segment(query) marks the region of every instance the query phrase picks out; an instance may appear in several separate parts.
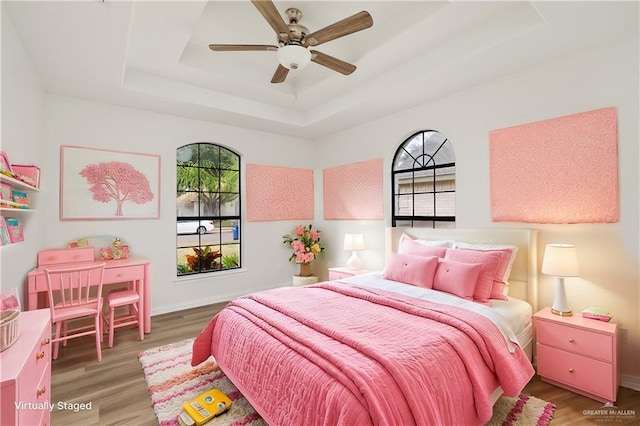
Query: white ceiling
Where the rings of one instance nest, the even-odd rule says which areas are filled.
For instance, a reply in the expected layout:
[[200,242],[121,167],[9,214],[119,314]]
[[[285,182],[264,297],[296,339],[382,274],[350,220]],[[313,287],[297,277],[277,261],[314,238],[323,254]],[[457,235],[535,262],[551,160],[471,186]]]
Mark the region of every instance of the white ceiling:
[[638,2],[421,1],[274,1],[281,14],[289,7],[298,7],[304,15],[300,23],[312,32],[365,9],[373,16],[373,27],[319,46],[315,49],[356,65],[358,69],[348,77],[313,63],[301,70],[291,71],[284,84],[269,83],[277,65],[276,52],[211,52],[208,43],[277,44],[275,33],[249,0],[235,1],[54,1],[32,2],[2,1],[47,91],[121,105],[314,139],[440,97],[629,33],[638,34]]

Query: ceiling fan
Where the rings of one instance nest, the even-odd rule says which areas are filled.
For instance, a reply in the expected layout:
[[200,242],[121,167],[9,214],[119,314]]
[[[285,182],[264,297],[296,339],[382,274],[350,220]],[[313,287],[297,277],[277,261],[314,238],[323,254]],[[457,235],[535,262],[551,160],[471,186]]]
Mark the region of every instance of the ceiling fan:
[[368,28],[373,25],[373,19],[367,11],[360,12],[312,33],[305,27],[299,24],[303,12],[295,8],[290,8],[286,10],[285,14],[289,22],[287,25],[271,0],[250,0],[277,34],[278,45],[217,44],[210,44],[209,48],[213,51],[277,51],[279,64],[272,78],[271,83],[280,83],[284,82],[290,70],[302,69],[311,61],[348,76],[355,71],[356,66],[321,52],[309,48]]

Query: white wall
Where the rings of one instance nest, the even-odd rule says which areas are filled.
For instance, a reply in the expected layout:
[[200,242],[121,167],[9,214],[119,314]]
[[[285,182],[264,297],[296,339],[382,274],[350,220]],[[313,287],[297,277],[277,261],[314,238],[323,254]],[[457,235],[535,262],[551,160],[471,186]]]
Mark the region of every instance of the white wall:
[[[572,309],[577,312],[590,305],[601,305],[610,310],[628,334],[628,343],[622,344],[622,373],[640,375],[640,316],[639,181],[638,163],[639,153],[639,88],[638,81],[639,45],[637,37],[616,41],[491,82],[366,124],[322,139],[316,145],[316,170],[374,158],[384,158],[384,189],[385,221],[326,221],[322,219],[322,189],[320,183],[316,188],[316,222],[328,247],[323,260],[327,266],[344,265],[349,254],[340,250],[344,232],[364,231],[367,249],[360,254],[365,268],[378,269],[383,268],[383,227],[390,226],[391,204],[390,171],[394,152],[403,140],[417,130],[432,129],[440,131],[452,141],[456,153],[457,226],[469,228],[499,226],[536,228],[540,230],[540,260],[546,243],[553,242],[574,243],[577,247],[582,277],[567,280],[567,292]],[[492,223],[490,218],[488,133],[493,130],[609,106],[618,108],[618,133],[620,204],[620,222],[612,224],[550,225],[511,223]],[[551,305],[554,294],[554,278],[542,275],[540,286],[540,307]]]
[[[260,289],[290,283],[296,267],[287,263],[289,252],[283,245],[281,237],[292,229],[296,222],[245,222],[242,231],[242,272],[234,271],[211,274],[197,278],[176,278],[175,193],[176,172],[175,167],[175,149],[188,143],[207,142],[221,144],[241,154],[242,170],[249,163],[312,168],[313,142],[300,139],[206,122],[55,95],[47,95],[46,107],[44,151],[46,158],[41,179],[47,182],[47,190],[42,195],[43,202],[51,208],[46,211],[44,219],[49,224],[44,243],[44,247],[63,247],[71,239],[114,234],[131,245],[132,254],[148,258],[152,265],[152,315],[222,301]],[[59,162],[61,145],[69,145],[154,154],[161,155],[161,173],[160,220],[59,221]],[[241,207],[246,211],[245,199]]]
[[[1,91],[2,122],[0,149],[6,152],[11,162],[18,164],[41,164],[44,157],[42,150],[42,123],[44,107],[44,93],[34,69],[2,4],[2,34],[1,57],[2,62]],[[19,218],[24,226],[25,241],[12,245],[0,247],[0,290],[18,287],[24,307],[24,289],[27,274],[35,265],[35,254],[43,245],[43,220],[45,206],[38,198],[38,194],[29,194],[31,205],[34,211],[11,216]]]

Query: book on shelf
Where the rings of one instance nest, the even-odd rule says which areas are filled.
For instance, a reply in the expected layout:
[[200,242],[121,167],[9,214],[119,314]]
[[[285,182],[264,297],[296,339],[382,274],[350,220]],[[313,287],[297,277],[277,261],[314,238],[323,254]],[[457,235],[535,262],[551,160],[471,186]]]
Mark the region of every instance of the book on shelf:
[[34,165],[16,164],[11,164],[12,168],[15,178],[27,184],[36,188],[39,188],[40,184],[40,168]]
[[6,217],[5,220],[7,226],[7,230],[9,235],[10,242],[13,243],[24,241],[23,228],[18,219]]
[[13,201],[12,194],[12,187],[9,183],[5,182],[0,182],[0,199]]
[[14,204],[15,203],[17,203],[21,205],[26,206],[25,208],[29,208],[29,203],[27,194],[26,192],[13,189],[12,194]]
[[8,200],[0,200],[0,207],[4,208],[19,209],[28,210],[30,209],[29,205],[27,205]]
[[11,241],[7,225],[7,223],[4,216],[0,216],[0,242],[2,246],[7,245],[11,243]]

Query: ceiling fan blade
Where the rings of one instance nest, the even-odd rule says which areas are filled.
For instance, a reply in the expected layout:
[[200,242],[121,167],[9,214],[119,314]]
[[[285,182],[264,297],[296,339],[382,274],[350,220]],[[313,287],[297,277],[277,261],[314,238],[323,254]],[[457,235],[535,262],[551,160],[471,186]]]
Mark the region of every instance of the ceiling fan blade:
[[209,47],[212,51],[273,51],[277,51],[279,47],[272,45],[255,45],[233,44],[210,44]]
[[281,15],[271,0],[251,0],[254,5],[262,15],[269,24],[280,37],[288,39],[289,33],[289,29]]
[[272,78],[271,83],[280,83],[284,82],[288,74],[289,71],[290,70],[281,65],[278,65],[278,67],[275,72]]
[[313,50],[311,50],[312,57],[311,61],[343,74],[348,75],[352,73],[356,70],[356,66],[326,54]]
[[305,45],[310,46],[315,46],[368,28],[373,25],[373,20],[370,14],[366,11],[362,11],[358,13],[312,33],[306,36],[305,41]]

